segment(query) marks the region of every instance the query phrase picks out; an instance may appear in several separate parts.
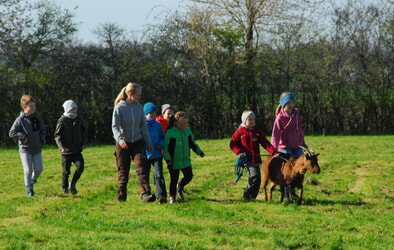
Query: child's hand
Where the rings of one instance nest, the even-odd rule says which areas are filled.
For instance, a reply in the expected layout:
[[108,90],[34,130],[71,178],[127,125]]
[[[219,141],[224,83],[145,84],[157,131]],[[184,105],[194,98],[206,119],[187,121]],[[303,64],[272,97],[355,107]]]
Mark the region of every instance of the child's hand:
[[61,148],[61,153],[67,152],[66,151],[66,149],[65,148]]

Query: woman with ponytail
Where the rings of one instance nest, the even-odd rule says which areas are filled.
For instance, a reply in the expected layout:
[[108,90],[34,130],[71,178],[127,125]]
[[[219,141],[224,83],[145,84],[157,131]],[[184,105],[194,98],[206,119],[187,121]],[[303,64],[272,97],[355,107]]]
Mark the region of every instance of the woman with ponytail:
[[141,198],[143,202],[152,202],[156,199],[155,195],[151,194],[151,188],[149,184],[149,170],[145,161],[143,158],[144,142],[150,152],[153,150],[151,143],[151,139],[147,128],[142,104],[140,102],[142,92],[142,88],[140,85],[133,83],[128,83],[120,92],[115,100],[112,121],[112,129],[114,138],[116,142],[116,147],[115,154],[118,173],[118,193],[117,198],[118,202],[124,202],[127,198],[127,186],[129,177],[130,165],[132,159],[136,170],[138,181],[141,191]]

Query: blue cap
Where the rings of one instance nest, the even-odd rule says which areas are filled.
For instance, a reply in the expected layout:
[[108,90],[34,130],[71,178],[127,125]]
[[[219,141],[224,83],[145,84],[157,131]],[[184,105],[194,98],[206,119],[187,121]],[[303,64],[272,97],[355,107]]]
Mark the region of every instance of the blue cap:
[[294,95],[291,93],[289,93],[287,94],[280,99],[280,104],[282,108],[290,101],[293,100],[294,102]]
[[146,115],[152,112],[157,112],[157,108],[156,105],[151,102],[149,102],[145,104],[144,107],[144,114]]

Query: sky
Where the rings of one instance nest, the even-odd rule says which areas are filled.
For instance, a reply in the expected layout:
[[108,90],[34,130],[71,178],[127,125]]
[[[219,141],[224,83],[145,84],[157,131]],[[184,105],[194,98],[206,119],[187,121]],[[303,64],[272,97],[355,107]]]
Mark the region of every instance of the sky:
[[[168,12],[173,12],[176,10],[183,12],[185,5],[190,2],[186,0],[52,0],[61,7],[71,10],[71,12],[75,14],[74,22],[79,23],[77,37],[83,42],[97,42],[97,37],[91,32],[102,24],[109,23],[117,24],[121,28],[128,32],[127,35],[134,35],[133,38],[139,37],[143,35],[144,27],[148,24],[160,23],[160,18],[164,18]],[[74,9],[77,5],[78,9]]]

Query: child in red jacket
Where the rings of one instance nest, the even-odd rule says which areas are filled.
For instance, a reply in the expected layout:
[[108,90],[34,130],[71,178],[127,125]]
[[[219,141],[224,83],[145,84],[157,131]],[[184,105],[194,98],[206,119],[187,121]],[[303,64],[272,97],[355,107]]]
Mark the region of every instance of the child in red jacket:
[[260,154],[260,145],[266,149],[271,155],[277,155],[276,150],[266,138],[265,134],[259,128],[255,127],[255,114],[251,110],[247,110],[242,113],[242,123],[238,129],[234,133],[231,140],[230,145],[231,150],[237,155],[242,158],[245,163],[246,161],[246,168],[249,174],[248,185],[245,191],[243,196],[246,202],[247,201],[257,198],[261,183],[261,177],[260,166],[262,162]]

